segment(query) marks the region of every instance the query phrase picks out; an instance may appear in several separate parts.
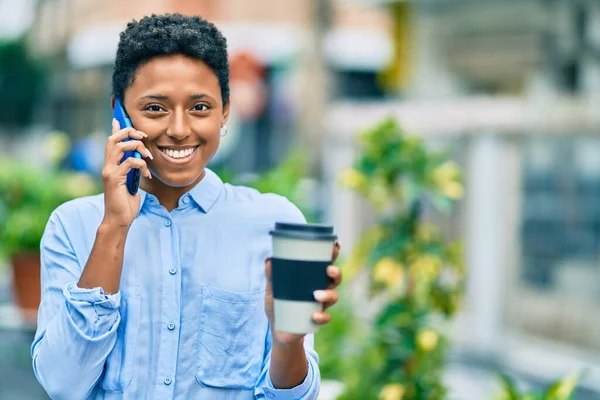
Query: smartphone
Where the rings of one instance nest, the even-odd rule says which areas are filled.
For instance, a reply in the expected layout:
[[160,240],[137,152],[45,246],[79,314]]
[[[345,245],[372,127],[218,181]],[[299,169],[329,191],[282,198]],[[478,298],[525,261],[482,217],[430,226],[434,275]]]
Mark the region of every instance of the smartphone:
[[[131,121],[122,105],[120,100],[116,98],[114,108],[114,118],[119,122],[120,130],[129,127],[133,127]],[[126,185],[130,194],[135,195],[139,190],[140,170],[136,168],[132,168],[127,175]],[[126,151],[121,161],[122,164],[128,157],[133,157],[139,159],[143,159],[140,153],[136,151]],[[123,140],[126,141],[132,140],[130,138]]]

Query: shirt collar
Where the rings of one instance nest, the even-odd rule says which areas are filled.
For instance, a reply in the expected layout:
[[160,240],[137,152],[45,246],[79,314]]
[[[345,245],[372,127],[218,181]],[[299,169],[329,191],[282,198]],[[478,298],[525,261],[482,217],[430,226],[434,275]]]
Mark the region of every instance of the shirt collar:
[[141,211],[144,205],[148,198],[147,194],[148,193],[141,189],[139,189],[140,197],[140,203],[139,207],[138,214],[142,212]]
[[205,175],[200,182],[193,187],[188,193],[197,205],[206,213],[208,213],[218,199],[224,187],[223,183],[219,176],[211,170],[205,167]]
[[[218,199],[224,186],[223,182],[215,172],[205,167],[205,176],[187,193],[183,197],[188,196],[206,213],[208,213]],[[146,191],[140,189],[140,205],[139,210],[140,212],[145,203],[150,197]]]

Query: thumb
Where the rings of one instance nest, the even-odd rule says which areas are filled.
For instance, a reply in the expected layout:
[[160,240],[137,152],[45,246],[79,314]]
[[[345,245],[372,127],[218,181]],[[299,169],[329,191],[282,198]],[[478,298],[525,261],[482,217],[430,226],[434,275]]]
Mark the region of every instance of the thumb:
[[335,262],[337,259],[338,258],[341,247],[341,243],[339,240],[335,242],[332,257],[332,263],[336,263]]

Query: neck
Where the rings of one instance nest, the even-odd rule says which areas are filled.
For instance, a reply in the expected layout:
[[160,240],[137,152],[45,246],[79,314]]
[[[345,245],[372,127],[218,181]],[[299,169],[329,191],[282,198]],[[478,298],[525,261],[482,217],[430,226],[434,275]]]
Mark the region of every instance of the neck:
[[140,187],[147,192],[156,196],[160,204],[170,212],[178,207],[178,203],[180,198],[197,184],[204,178],[206,171],[204,170],[200,176],[195,181],[189,185],[180,187],[169,186],[163,182],[154,175],[153,179],[141,178]]

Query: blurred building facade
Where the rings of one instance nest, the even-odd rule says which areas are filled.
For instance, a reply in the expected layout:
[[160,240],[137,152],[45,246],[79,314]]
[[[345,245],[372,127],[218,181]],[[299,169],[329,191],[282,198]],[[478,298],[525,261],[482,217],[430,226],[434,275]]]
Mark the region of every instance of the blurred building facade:
[[[551,379],[589,367],[582,384],[600,391],[600,259],[600,111],[595,105],[600,91],[600,3],[593,1],[496,0],[483,2],[460,0],[434,1],[412,2],[410,72],[409,84],[402,88],[400,99],[366,104],[349,101],[333,105],[328,116],[329,148],[340,149],[325,170],[332,171],[347,166],[354,155],[353,134],[389,115],[396,116],[408,132],[426,136],[432,144],[452,148],[466,173],[466,197],[450,221],[445,221],[449,232],[465,237],[469,274],[465,309],[457,327],[456,338],[461,350],[495,363],[502,363],[527,375]],[[359,233],[368,223],[368,219],[347,219],[345,206],[364,216],[360,202],[347,193],[340,193],[331,186],[331,219],[345,231]]]

